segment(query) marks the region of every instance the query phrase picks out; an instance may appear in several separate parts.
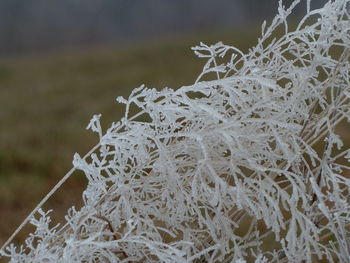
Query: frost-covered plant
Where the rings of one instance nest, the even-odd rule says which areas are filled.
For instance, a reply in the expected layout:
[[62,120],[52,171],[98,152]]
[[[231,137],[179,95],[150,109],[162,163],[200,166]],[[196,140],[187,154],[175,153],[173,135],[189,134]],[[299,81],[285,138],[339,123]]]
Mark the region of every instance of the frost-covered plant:
[[[350,224],[349,167],[350,151],[336,132],[336,126],[343,120],[350,120],[349,52],[350,40],[349,0],[335,0],[318,9],[311,9],[308,0],[306,14],[294,30],[289,30],[287,18],[299,1],[286,8],[280,2],[277,15],[269,27],[262,26],[262,34],[256,46],[244,53],[236,48],[219,43],[209,46],[203,44],[193,49],[198,56],[208,59],[195,84],[175,90],[167,89],[159,91],[142,87],[135,89],[128,98],[118,98],[126,107],[125,116],[103,133],[99,122],[100,116],[95,114],[88,127],[99,134],[100,142],[95,152],[83,158],[76,154],[73,162],[75,168],[83,170],[89,183],[83,194],[84,206],[77,211],[73,206],[68,212],[65,225],[51,228],[49,214],[39,210],[39,219],[31,218],[37,230],[27,238],[25,246],[18,248],[12,245],[0,253],[12,262],[254,262],[311,262],[322,259],[332,262],[350,262]],[[136,105],[140,112],[134,116],[129,116],[130,109]],[[284,33],[274,39],[274,33],[283,27]]]

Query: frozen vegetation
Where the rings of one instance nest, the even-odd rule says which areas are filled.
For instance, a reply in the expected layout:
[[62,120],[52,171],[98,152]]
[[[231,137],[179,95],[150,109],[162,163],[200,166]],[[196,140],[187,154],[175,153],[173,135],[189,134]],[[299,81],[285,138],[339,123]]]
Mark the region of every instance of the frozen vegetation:
[[[37,229],[30,235],[23,246],[10,245],[0,252],[12,262],[237,262],[312,262],[322,259],[328,262],[350,262],[350,204],[349,191],[350,183],[349,166],[350,152],[337,131],[337,126],[350,120],[349,52],[350,42],[349,0],[333,0],[320,9],[311,9],[310,0],[300,22],[289,29],[287,18],[300,1],[294,1],[291,6],[284,7],[280,1],[277,15],[268,27],[264,22],[257,44],[246,53],[220,42],[214,45],[201,44],[193,49],[198,56],[206,60],[203,70],[193,85],[173,90],[166,88],[160,91],[142,86],[134,90],[128,98],[118,97],[117,102],[125,104],[125,116],[104,132],[101,128],[98,114],[93,117],[87,128],[99,134],[100,142],[86,157],[74,156],[74,169],[83,170],[88,180],[88,184],[83,194],[84,206],[80,209],[72,208],[67,212],[65,224],[51,227],[49,213],[36,208],[30,221]],[[136,107],[139,113],[132,116],[129,112]]]

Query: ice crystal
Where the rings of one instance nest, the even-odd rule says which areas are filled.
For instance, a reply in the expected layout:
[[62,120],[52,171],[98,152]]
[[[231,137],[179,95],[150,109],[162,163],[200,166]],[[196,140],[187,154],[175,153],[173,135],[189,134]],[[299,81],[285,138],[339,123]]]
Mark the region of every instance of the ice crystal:
[[[199,57],[207,59],[202,72],[193,85],[182,87],[176,90],[166,89],[159,91],[142,86],[132,92],[129,98],[118,98],[117,102],[125,104],[126,112],[123,119],[114,124],[103,134],[99,123],[100,115],[95,115],[88,127],[100,135],[100,143],[97,151],[84,158],[76,154],[73,161],[75,168],[83,170],[89,182],[83,195],[84,205],[79,211],[73,207],[68,212],[65,226],[50,228],[48,215],[40,210],[41,218],[32,220],[37,229],[28,239],[25,247],[16,248],[12,245],[1,253],[13,262],[245,262],[311,262],[322,259],[331,262],[350,262],[350,245],[349,150],[335,130],[340,121],[350,121],[349,104],[349,55],[350,39],[349,0],[333,0],[318,9],[312,9],[308,0],[306,14],[293,31],[289,29],[287,18],[300,1],[295,1],[287,8],[279,1],[278,14],[268,28],[264,22],[258,43],[246,53],[220,42],[214,45],[201,44],[193,49]],[[133,105],[139,108],[139,114],[130,117],[129,110]],[[142,116],[148,116],[149,121],[142,121]]]

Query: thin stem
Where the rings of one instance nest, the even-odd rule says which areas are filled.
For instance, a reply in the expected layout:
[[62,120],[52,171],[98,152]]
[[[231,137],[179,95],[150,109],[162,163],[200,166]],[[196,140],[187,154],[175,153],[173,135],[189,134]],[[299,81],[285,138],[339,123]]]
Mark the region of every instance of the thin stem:
[[[74,166],[69,172],[65,174],[65,175],[51,190],[39,203],[30,213],[8,239],[3,245],[0,250],[4,250],[9,244],[23,228],[31,219],[34,215],[47,201],[63,184],[76,170]],[[93,147],[83,158],[84,160],[100,147],[100,143],[99,143]]]

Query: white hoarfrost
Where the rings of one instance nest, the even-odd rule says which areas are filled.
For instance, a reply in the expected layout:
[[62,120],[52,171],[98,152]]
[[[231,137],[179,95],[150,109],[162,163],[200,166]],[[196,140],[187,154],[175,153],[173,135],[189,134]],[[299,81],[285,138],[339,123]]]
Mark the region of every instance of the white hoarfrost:
[[[349,151],[336,127],[340,122],[345,123],[350,120],[349,50],[350,42],[349,0],[333,0],[318,9],[311,9],[310,1],[306,1],[306,16],[291,29],[286,20],[300,0],[285,8],[280,1],[277,15],[268,28],[264,22],[258,43],[246,53],[220,42],[214,45],[201,44],[193,49],[198,56],[208,60],[194,85],[159,91],[142,86],[134,90],[128,98],[117,98],[118,102],[126,105],[126,115],[103,133],[99,121],[101,115],[94,115],[88,127],[100,135],[99,149],[83,159],[76,153],[73,163],[75,168],[84,171],[89,183],[83,194],[84,206],[77,211],[73,206],[66,215],[66,224],[51,228],[48,213],[42,211],[30,222],[37,227],[21,247],[9,246],[0,253],[12,262],[259,262],[312,262],[322,259],[328,262],[350,262],[350,200]],[[139,110],[138,114],[130,116],[129,109],[136,106]]]

